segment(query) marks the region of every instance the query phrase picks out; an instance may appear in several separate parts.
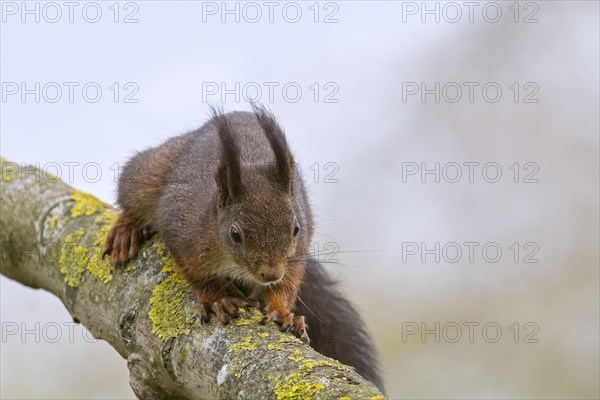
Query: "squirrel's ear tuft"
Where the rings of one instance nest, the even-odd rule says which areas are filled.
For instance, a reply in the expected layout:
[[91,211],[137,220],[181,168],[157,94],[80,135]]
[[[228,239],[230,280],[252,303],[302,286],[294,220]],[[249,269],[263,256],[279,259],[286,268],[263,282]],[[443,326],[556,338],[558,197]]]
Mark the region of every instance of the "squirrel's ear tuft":
[[241,177],[240,156],[240,152],[234,137],[233,130],[229,122],[227,117],[222,110],[211,107],[213,122],[217,130],[221,146],[221,156],[220,163],[215,178],[218,190],[218,199],[219,205],[223,206],[234,201],[242,195],[244,189]]
[[284,133],[272,113],[263,106],[252,103],[252,107],[257,119],[267,138],[274,153],[275,159],[275,179],[282,187],[287,192],[292,192],[294,179],[294,161],[286,140]]

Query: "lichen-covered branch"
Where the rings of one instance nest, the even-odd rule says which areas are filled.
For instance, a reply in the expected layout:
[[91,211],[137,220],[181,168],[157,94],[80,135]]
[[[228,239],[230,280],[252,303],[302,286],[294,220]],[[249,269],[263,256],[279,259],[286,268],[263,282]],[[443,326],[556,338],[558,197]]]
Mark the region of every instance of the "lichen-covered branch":
[[144,246],[137,259],[127,267],[116,269],[100,256],[102,244],[117,212],[90,195],[75,190],[46,172],[16,164],[2,159],[0,222],[1,274],[31,287],[44,289],[59,297],[75,320],[80,322],[97,338],[104,339],[127,360],[130,373],[130,384],[140,399],[306,399],[379,399],[383,397],[375,386],[364,379],[351,368],[321,355],[289,334],[281,333],[275,324],[260,325],[261,314],[255,309],[246,311],[239,320],[225,327],[214,321],[202,326],[196,314],[196,305],[185,280],[176,272],[175,264],[157,237]]

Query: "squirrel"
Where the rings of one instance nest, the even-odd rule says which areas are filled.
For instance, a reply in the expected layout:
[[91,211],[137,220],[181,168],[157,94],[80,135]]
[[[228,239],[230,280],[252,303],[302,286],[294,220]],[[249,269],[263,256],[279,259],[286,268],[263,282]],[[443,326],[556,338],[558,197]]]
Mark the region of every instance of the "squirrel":
[[[213,108],[211,119],[198,129],[170,139],[161,145],[136,154],[126,164],[119,178],[116,200],[122,211],[109,232],[103,250],[103,256],[109,255],[113,264],[120,266],[135,258],[142,244],[157,231],[174,258],[178,269],[188,282],[199,304],[199,314],[202,322],[208,322],[212,314],[224,325],[237,318],[241,307],[256,306],[263,311],[262,323],[276,322],[282,330],[291,332],[321,353],[354,367],[362,375],[382,388],[373,346],[356,310],[339,292],[321,264],[308,255],[314,223],[304,183],[295,163],[284,133],[272,113],[262,106],[252,104],[252,112],[232,112],[226,114]],[[307,333],[310,325],[312,341]]]

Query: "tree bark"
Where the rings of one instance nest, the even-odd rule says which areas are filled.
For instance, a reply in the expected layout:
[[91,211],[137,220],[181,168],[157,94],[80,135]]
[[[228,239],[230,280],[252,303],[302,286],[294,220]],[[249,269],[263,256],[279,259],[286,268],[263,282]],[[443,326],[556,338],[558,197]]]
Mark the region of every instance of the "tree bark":
[[201,324],[197,315],[197,305],[185,281],[177,272],[173,261],[158,238],[154,238],[143,246],[137,259],[128,266],[116,269],[100,257],[101,246],[118,212],[90,195],[77,191],[46,172],[2,159],[0,207],[1,274],[30,287],[44,289],[59,297],[75,321],[80,322],[97,338],[105,340],[128,361],[131,387],[139,399],[259,399],[313,399],[383,399],[381,392],[349,367],[323,356],[291,335],[280,332],[276,324],[259,325],[261,314],[255,309],[246,311],[239,320],[225,327],[213,319],[209,324]]

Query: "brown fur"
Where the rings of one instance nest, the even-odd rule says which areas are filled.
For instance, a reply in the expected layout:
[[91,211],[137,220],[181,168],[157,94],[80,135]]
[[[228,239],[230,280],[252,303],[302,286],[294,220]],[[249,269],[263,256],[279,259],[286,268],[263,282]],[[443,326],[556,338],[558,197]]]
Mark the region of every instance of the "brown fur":
[[[140,245],[147,236],[142,231],[158,231],[176,259],[179,269],[193,287],[201,304],[201,314],[205,320],[212,311],[223,323],[237,315],[237,306],[242,305],[236,298],[240,291],[249,297],[248,302],[257,301],[265,307],[265,321],[275,321],[308,342],[308,336],[301,317],[294,319],[293,309],[305,266],[305,260],[312,233],[312,218],[301,179],[295,180],[293,160],[283,133],[272,115],[262,108],[256,107],[253,113],[234,113],[226,115],[214,110],[212,119],[199,130],[169,140],[162,145],[135,155],[125,167],[119,183],[118,202],[124,212],[113,228],[106,243],[105,250],[115,264],[123,264],[135,256]],[[242,243],[235,243],[230,236],[231,228],[238,230]],[[301,228],[296,238],[292,233],[297,222]]]
[[[325,310],[343,304],[350,316],[358,316],[349,303],[327,295],[330,289],[326,278],[316,281],[314,270],[305,275],[307,264],[315,263],[308,258],[309,246],[313,232],[313,219],[303,181],[298,173],[284,134],[273,116],[263,108],[254,106],[254,112],[237,112],[226,114],[213,110],[212,118],[199,129],[168,140],[162,145],[137,154],[127,163],[119,180],[118,202],[123,212],[109,234],[104,250],[116,265],[124,264],[135,257],[140,245],[156,230],[173,255],[180,271],[190,284],[200,305],[199,312],[202,321],[207,321],[212,313],[224,324],[238,317],[238,308],[254,304],[264,310],[263,323],[273,321],[309,343],[308,330],[304,315],[296,315],[294,311],[302,311],[319,334],[322,320],[312,318],[307,312],[331,316]],[[334,337],[335,347],[313,342],[314,347],[326,355],[342,358],[351,365],[360,366],[365,376],[378,378],[373,354],[360,361],[338,351],[339,346],[350,348],[356,344],[347,341],[354,340],[372,354],[372,348],[359,322],[332,319],[331,323],[357,327],[357,334],[344,332],[345,337]],[[303,297],[302,307],[296,303],[300,289]],[[323,292],[315,295],[315,288]]]

